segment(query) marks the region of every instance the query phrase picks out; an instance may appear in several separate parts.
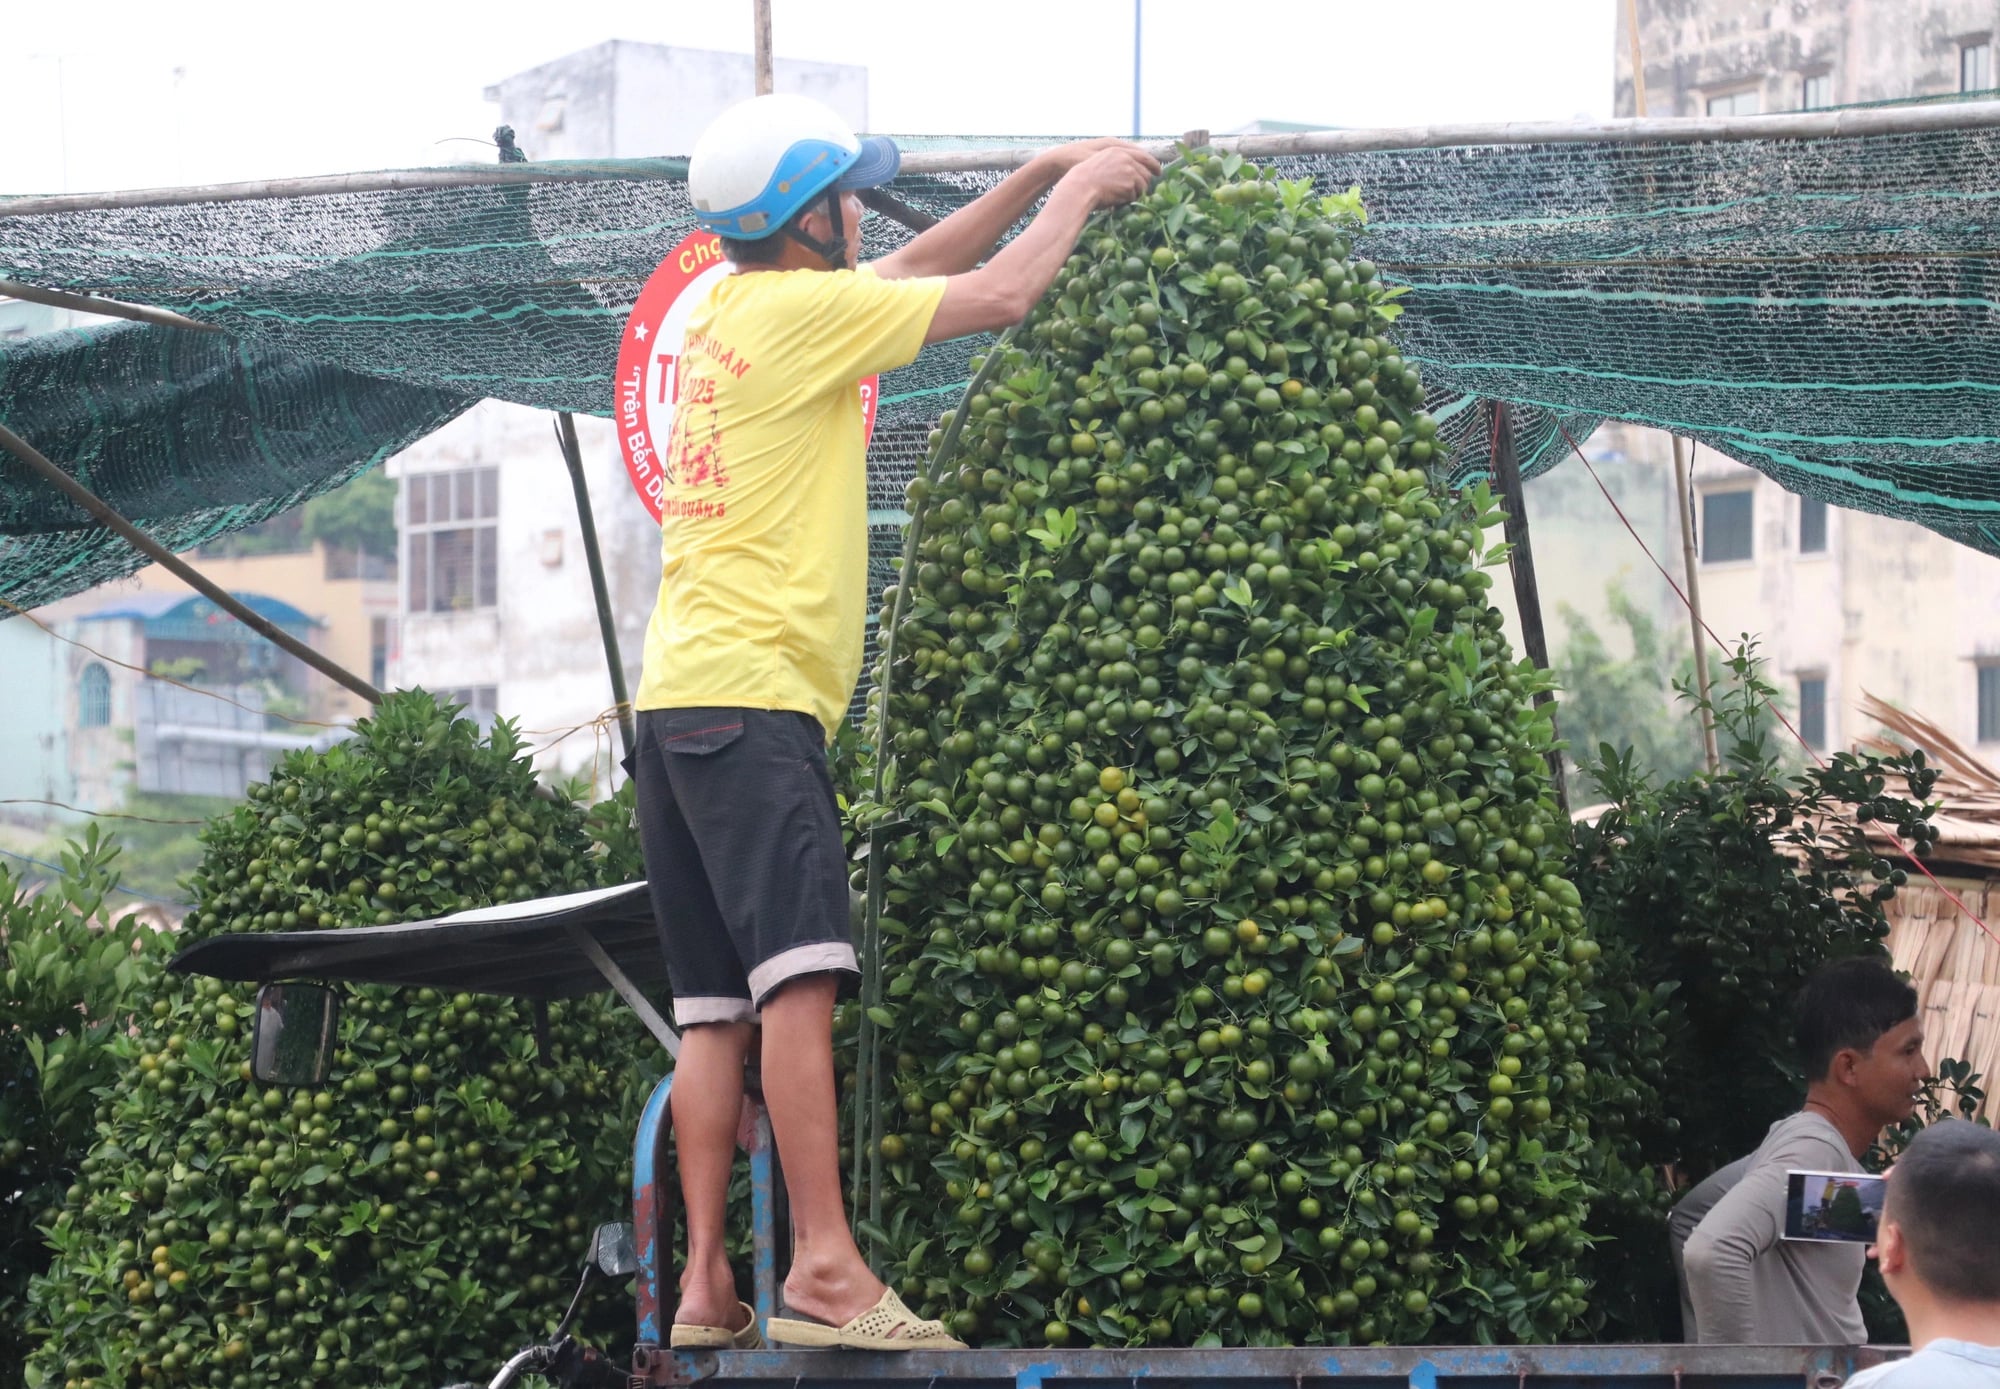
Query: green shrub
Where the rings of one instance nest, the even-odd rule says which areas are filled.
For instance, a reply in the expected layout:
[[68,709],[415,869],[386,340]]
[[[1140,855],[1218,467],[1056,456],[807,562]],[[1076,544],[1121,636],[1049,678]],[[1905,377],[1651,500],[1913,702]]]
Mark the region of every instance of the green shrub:
[[[96,1139],[52,1233],[56,1263],[35,1285],[28,1382],[45,1386],[209,1385],[240,1389],[313,1385],[424,1389],[490,1368],[561,1313],[592,1225],[630,1210],[626,1176],[637,1097],[664,1060],[634,1022],[601,996],[552,1006],[544,1023],[526,1003],[433,990],[349,989],[336,1067],[324,1089],[268,1090],[247,1079],[252,986],[165,975],[148,993],[137,1032],[111,1039],[112,1081],[96,1111]],[[475,725],[420,691],[392,695],[345,745],[291,755],[242,805],[206,828],[189,934],[333,927],[426,918],[477,905],[575,890],[630,876],[630,858],[593,846],[581,807],[536,794],[532,770],[505,720],[483,741]],[[605,1304],[600,1326],[607,1339],[629,1331],[629,1308]]]
[[1883,953],[1887,903],[1906,873],[1866,842],[1864,824],[1884,821],[1922,854],[1935,842],[1928,796],[1937,776],[1918,753],[1889,759],[1836,752],[1827,764],[1787,776],[1766,732],[1765,702],[1774,692],[1757,674],[1754,644],[1739,649],[1725,667],[1712,708],[1724,765],[1719,771],[1656,784],[1631,754],[1604,746],[1586,768],[1614,803],[1595,823],[1577,826],[1570,876],[1581,890],[1586,918],[1602,947],[1599,1007],[1588,1063],[1600,1084],[1601,1188],[1591,1227],[1601,1237],[1612,1335],[1636,1339],[1671,1338],[1679,1318],[1663,1223],[1668,1197],[1651,1173],[1671,1163],[1689,1183],[1758,1147],[1771,1123],[1800,1107],[1805,1083],[1794,1056],[1790,1004],[1807,975],[1830,958]]
[[1545,678],[1511,659],[1487,593],[1484,528],[1500,519],[1483,488],[1449,498],[1427,483],[1439,449],[1418,373],[1388,336],[1402,305],[1358,249],[1359,195],[1325,198],[1231,157],[1195,153],[1085,240],[977,394],[942,469],[909,489],[922,528],[895,643],[886,803],[859,808],[885,831],[884,993],[862,1014],[881,1028],[881,1230],[901,1291],[972,1338],[1008,1344],[1255,1344],[1554,1339],[1577,1325],[1591,1091],[1579,1058],[1594,945],[1584,937],[1544,758],[1553,730],[1532,699]]
[[117,848],[92,827],[61,850],[62,876],[37,889],[0,862],[0,1389],[18,1386],[25,1347],[28,1280],[46,1269],[50,1253],[37,1227],[52,1225],[92,1138],[96,1089],[114,1079],[117,1063],[108,1043],[116,1030],[127,1025],[132,999],[149,984],[164,957],[154,931],[134,916],[102,921],[105,901],[116,885]]

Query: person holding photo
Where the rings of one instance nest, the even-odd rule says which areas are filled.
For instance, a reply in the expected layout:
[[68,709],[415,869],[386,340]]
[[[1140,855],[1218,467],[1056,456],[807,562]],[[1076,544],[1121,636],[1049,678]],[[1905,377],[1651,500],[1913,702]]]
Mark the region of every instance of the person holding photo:
[[1906,1316],[1914,1356],[1867,1370],[1848,1380],[1847,1389],[2000,1389],[2000,1134],[1970,1122],[1947,1120],[1921,1131],[1890,1170],[1877,1254],[1884,1282]]
[[1808,1087],[1803,1109],[1774,1125],[1726,1191],[1712,1179],[1683,1199],[1712,1203],[1685,1242],[1682,1260],[1695,1325],[1688,1339],[1707,1344],[1858,1345],[1867,1339],[1857,1297],[1867,1254],[1862,1244],[1783,1241],[1789,1171],[1860,1172],[1860,1159],[1885,1127],[1908,1118],[1928,1073],[1915,991],[1880,958],[1850,958],[1825,964],[1806,981],[1797,1004],[1796,1036]]

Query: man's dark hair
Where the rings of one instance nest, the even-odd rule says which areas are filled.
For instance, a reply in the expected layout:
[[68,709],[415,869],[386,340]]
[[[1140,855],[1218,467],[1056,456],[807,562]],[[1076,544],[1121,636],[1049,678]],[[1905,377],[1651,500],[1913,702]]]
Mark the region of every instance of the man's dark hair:
[[1924,1128],[1897,1159],[1888,1179],[1885,1216],[1901,1227],[1914,1274],[1938,1295],[1959,1302],[2000,1303],[2000,1156],[2000,1133],[1965,1120],[1942,1120]]
[[722,251],[730,262],[737,265],[772,265],[779,260],[784,233],[780,231],[764,238],[752,240],[725,237],[721,238]]
[[1886,961],[1875,957],[1853,957],[1824,963],[1809,977],[1799,993],[1796,1006],[1795,1037],[1807,1081],[1825,1078],[1837,1053],[1844,1049],[1869,1050],[1881,1035],[1917,1015],[1918,999],[1914,987],[1893,972]]

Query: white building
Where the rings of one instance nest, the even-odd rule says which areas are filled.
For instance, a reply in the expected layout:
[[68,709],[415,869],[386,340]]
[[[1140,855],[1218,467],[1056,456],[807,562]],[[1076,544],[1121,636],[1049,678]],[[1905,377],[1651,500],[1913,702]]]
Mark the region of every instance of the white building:
[[[615,726],[608,722],[560,736],[605,714],[614,704],[571,485],[548,412],[489,400],[390,461],[399,482],[402,594],[399,644],[387,664],[390,685],[450,693],[483,717],[502,714],[518,719],[542,766],[593,771],[608,792],[619,751]],[[684,155],[713,115],[755,91],[750,56],[613,40],[517,74],[486,90],[530,160]],[[628,480],[609,420],[579,417],[576,421],[628,686],[636,690],[645,628],[659,583],[659,530]],[[859,66],[777,61],[776,88],[816,96],[861,130],[867,127],[867,71]]]
[[[1752,633],[1803,737],[1818,749],[1838,749],[1874,732],[1857,712],[1864,690],[1925,715],[1965,743],[2000,752],[2000,562],[1911,524],[1825,505],[1788,493],[1757,471],[1700,448],[1692,470],[1699,584],[1706,623],[1727,642]],[[1790,0],[1637,0],[1648,115],[1717,116],[1951,95],[1994,88],[2000,0]],[[1627,536],[1582,467],[1572,459],[1529,484],[1526,493],[1551,645],[1559,652],[1563,629],[1555,605],[1567,600],[1610,637],[1601,592],[1614,577],[1684,643],[1686,612]],[[1613,424],[1584,444],[1635,526],[1678,581],[1683,571],[1668,435],[1635,426]],[[1630,44],[1621,7],[1616,43],[1618,115],[1634,115]]]

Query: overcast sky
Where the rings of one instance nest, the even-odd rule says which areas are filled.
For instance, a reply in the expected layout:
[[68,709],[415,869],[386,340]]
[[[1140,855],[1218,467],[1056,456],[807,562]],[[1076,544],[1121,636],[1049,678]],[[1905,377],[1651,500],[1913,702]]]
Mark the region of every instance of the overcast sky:
[[[84,191],[491,160],[491,148],[442,140],[488,136],[497,118],[481,90],[514,72],[611,38],[748,51],[750,0],[554,0],[447,5],[430,0],[350,0],[338,6],[115,0],[20,1],[9,8],[0,67],[0,193]],[[1143,124],[1150,133],[1232,129],[1259,118],[1354,126],[1609,116],[1615,0],[1264,0],[1143,0]],[[774,0],[775,50],[783,57],[863,64],[870,69],[870,123],[877,131],[982,134],[1130,133],[1132,105],[1133,0],[1009,0],[997,6],[942,0]]]

